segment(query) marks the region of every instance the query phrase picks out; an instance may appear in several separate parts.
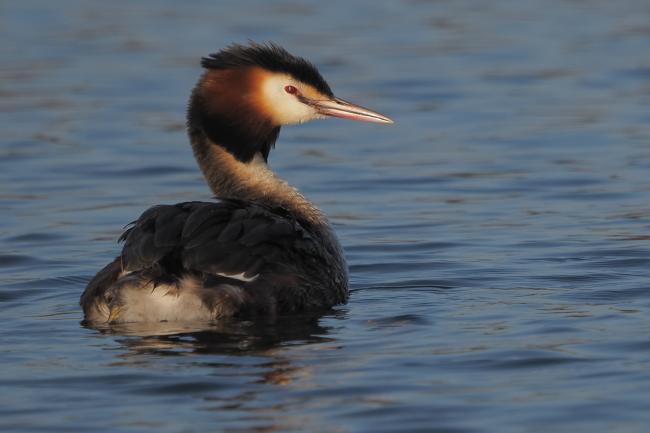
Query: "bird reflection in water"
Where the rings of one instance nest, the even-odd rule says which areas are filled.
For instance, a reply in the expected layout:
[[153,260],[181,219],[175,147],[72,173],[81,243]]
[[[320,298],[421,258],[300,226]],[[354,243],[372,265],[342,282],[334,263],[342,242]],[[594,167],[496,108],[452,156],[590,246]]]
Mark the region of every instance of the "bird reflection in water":
[[[310,313],[301,315],[281,316],[273,319],[249,321],[239,320],[222,320],[209,323],[193,322],[184,323],[172,322],[115,324],[91,328],[104,334],[118,336],[116,340],[126,351],[116,355],[117,360],[111,363],[112,366],[149,366],[161,357],[179,357],[203,355],[210,356],[199,361],[195,366],[222,369],[235,369],[243,366],[231,357],[243,356],[269,358],[256,366],[263,367],[253,382],[266,384],[289,385],[296,379],[303,379],[310,376],[308,367],[294,365],[287,353],[286,347],[307,345],[334,341],[327,336],[328,328],[319,324],[322,314]],[[226,361],[217,361],[209,355],[223,355],[228,357]],[[335,311],[328,314],[329,317],[340,317],[344,312]]]

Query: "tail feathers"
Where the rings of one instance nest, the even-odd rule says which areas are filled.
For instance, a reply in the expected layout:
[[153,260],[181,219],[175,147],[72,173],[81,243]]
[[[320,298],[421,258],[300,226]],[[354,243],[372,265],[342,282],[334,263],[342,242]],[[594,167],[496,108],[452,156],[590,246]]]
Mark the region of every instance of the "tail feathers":
[[86,287],[80,299],[80,304],[84,312],[84,317],[86,322],[103,321],[104,317],[108,318],[108,311],[106,308],[105,298],[110,287],[113,286],[118,279],[122,271],[120,258],[119,256],[102,269],[92,278]]

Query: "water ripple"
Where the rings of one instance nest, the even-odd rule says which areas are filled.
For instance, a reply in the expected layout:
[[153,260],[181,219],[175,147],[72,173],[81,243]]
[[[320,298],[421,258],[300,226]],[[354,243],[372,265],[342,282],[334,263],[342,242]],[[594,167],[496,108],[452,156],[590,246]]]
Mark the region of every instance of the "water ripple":
[[[156,2],[155,9],[136,2],[70,2],[3,2],[0,28],[2,59],[12,59],[1,66],[0,227],[0,342],[1,430],[16,432],[316,432],[439,432],[514,433],[538,431],[646,433],[650,424],[648,357],[650,320],[650,252],[648,182],[650,130],[647,54],[650,43],[647,0],[575,2],[493,1],[472,6],[466,2],[229,2]],[[150,205],[210,198],[183,133],[186,100],[199,74],[198,58],[228,43],[250,39],[276,41],[318,65],[337,95],[387,113],[397,121],[387,128],[342,121],[325,121],[284,128],[269,164],[325,210],[346,250],[352,290],[349,302],[323,314],[267,320],[107,325],[92,329],[84,327],[78,301],[85,284],[120,250],[115,240],[123,227]]]

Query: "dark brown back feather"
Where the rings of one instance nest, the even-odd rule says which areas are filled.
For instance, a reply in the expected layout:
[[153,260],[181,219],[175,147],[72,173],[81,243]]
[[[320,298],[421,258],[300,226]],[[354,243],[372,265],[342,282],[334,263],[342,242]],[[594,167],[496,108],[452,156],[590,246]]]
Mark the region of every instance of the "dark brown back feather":
[[294,311],[344,302],[347,298],[347,283],[344,266],[337,254],[336,246],[326,247],[327,243],[309,223],[297,219],[280,208],[273,208],[260,204],[235,200],[224,200],[216,203],[193,202],[156,206],[146,211],[122,236],[125,243],[122,253],[122,261],[125,271],[146,273],[165,281],[181,278],[185,274],[200,276],[206,284],[223,279],[219,274],[233,275],[240,274],[247,278],[261,277],[250,283],[234,280],[246,289],[252,305],[262,305],[271,302],[263,299],[271,299],[280,311]]

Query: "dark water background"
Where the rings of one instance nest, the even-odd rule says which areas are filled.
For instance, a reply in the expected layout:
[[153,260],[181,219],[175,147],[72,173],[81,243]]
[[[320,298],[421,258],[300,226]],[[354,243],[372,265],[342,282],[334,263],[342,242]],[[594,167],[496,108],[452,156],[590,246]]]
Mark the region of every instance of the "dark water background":
[[[0,424],[2,432],[575,432],[648,432],[650,415],[650,4],[647,0],[601,1],[507,1],[281,2],[3,1],[0,5]],[[323,208],[335,224],[349,261],[353,294],[349,304],[319,318],[286,318],[277,323],[222,323],[209,330],[165,329],[126,328],[100,331],[82,328],[78,297],[90,277],[119,251],[115,241],[123,227],[150,205],[209,198],[184,135],[184,105],[199,72],[198,58],[233,41],[273,40],[315,62],[338,95],[394,116],[393,128],[330,120],[284,129],[270,164]]]

